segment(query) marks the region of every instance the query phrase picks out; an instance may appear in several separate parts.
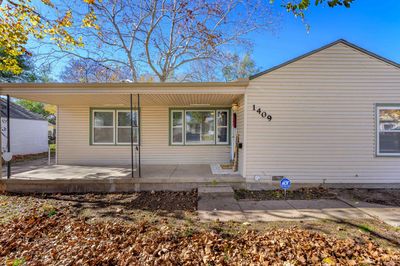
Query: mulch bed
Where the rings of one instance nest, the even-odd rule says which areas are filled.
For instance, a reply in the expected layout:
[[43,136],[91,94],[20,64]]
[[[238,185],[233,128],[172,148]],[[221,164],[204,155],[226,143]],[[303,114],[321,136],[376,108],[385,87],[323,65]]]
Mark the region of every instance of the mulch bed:
[[225,234],[211,230],[195,229],[185,226],[174,228],[162,221],[155,223],[142,222],[137,224],[126,224],[111,222],[87,223],[84,219],[74,218],[69,213],[61,210],[27,215],[4,225],[0,231],[0,265],[20,265],[25,263],[31,265],[187,265],[311,265],[400,265],[400,251],[381,247],[366,237],[357,239],[338,239],[331,236],[294,227],[286,229],[279,229],[261,232],[253,231],[247,231],[236,234]]
[[[197,200],[198,202],[197,190],[190,191],[183,191],[179,192],[167,191],[144,191],[132,193],[97,193],[75,194],[36,194],[30,195],[40,199],[51,199],[53,200],[72,203],[72,207],[79,207],[83,205],[94,206],[98,208],[103,208],[115,206],[119,206],[125,209],[136,209],[152,211],[160,210],[165,211],[193,211],[197,210]],[[28,194],[21,194],[22,198]]]
[[239,200],[247,199],[250,200],[286,200],[284,199],[293,200],[302,200],[325,199],[332,199],[336,198],[336,195],[327,189],[322,187],[311,187],[309,188],[301,188],[294,190],[288,190],[285,199],[285,194],[283,190],[279,189],[273,190],[262,190],[258,191],[244,190],[235,190],[235,198]]
[[349,197],[356,200],[361,201],[385,205],[400,207],[400,189],[334,189],[335,192],[345,197]]

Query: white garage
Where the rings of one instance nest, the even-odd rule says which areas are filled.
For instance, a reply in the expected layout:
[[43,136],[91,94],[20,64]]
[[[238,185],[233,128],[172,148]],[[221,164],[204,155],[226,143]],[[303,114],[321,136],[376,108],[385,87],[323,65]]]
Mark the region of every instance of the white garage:
[[[33,113],[18,105],[10,101],[10,133],[11,151],[13,155],[23,155],[43,153],[48,151],[48,120],[37,114]],[[1,106],[1,135],[2,151],[7,151],[7,103],[5,99],[1,98],[0,100]]]

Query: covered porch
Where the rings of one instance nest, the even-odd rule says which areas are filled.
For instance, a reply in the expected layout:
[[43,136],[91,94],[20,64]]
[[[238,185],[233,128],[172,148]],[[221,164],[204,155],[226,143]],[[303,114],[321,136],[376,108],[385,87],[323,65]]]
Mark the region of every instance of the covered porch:
[[[233,105],[243,108],[244,91],[248,81],[241,81],[229,83],[194,83],[188,84],[180,83],[152,84],[148,83],[84,84],[11,84],[1,85],[0,92],[4,95],[57,105],[57,151],[54,165],[17,173],[12,172],[10,179],[18,182],[71,183],[99,183],[150,184],[196,183],[243,182],[241,168],[236,172],[215,172],[215,165],[226,164],[232,161],[235,135],[243,129],[243,118],[238,118],[238,129],[232,126],[233,113],[237,112],[243,115],[243,110],[231,110]],[[213,143],[187,145],[183,143],[173,144],[171,110],[183,110],[182,114],[186,117],[186,110],[209,110],[214,115],[212,133]],[[113,128],[115,143],[98,144],[93,141],[94,110],[113,110],[115,124]],[[128,113],[137,111],[137,140],[131,143],[118,143],[119,116],[119,111]],[[217,144],[217,126],[215,121],[218,110],[229,110],[228,122],[225,127],[226,142]],[[186,139],[186,134],[182,133],[181,139]],[[194,133],[190,132],[192,139]]]
[[57,165],[43,166],[33,170],[23,171],[15,174],[9,179],[4,178],[0,179],[0,191],[23,193],[68,193],[115,192],[152,191],[185,191],[195,189],[202,186],[212,186],[227,185],[238,188],[244,188],[245,182],[243,178],[238,174],[213,174],[210,165],[204,164],[197,164],[193,165],[146,165],[142,166],[142,178],[132,178],[130,167],[81,166],[73,165]]
[[[125,167],[88,166],[68,165],[52,165],[46,166],[37,167],[37,169],[27,169],[27,171],[21,171],[13,175],[12,174],[12,179],[30,180],[79,180],[102,179],[129,179],[136,180],[140,178],[138,177],[131,178],[131,170],[129,166]],[[168,182],[182,182],[186,181],[193,182],[199,181],[204,182],[218,182],[218,180],[228,180],[242,177],[238,174],[219,173],[213,173],[211,165],[203,164],[194,164],[174,165],[142,165],[142,175],[141,179],[148,181],[154,181],[156,180]]]

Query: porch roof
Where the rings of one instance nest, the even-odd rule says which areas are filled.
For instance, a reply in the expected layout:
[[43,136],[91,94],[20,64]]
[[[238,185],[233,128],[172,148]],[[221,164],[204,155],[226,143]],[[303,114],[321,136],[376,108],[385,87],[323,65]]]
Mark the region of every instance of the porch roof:
[[240,96],[243,95],[248,84],[248,80],[239,80],[234,82],[180,83],[78,83],[6,83],[0,84],[0,94],[25,99],[58,105],[82,105],[111,107],[112,106],[129,106],[130,99],[128,94],[141,94],[141,106],[152,105],[185,106],[192,104],[207,104],[211,106],[217,106],[229,105],[237,101]]

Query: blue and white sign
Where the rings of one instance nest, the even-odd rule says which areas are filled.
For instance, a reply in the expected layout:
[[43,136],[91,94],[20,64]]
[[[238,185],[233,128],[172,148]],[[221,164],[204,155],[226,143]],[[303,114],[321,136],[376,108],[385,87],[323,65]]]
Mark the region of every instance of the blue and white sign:
[[281,188],[285,190],[289,189],[291,185],[291,181],[287,178],[283,178],[280,182],[280,184]]

